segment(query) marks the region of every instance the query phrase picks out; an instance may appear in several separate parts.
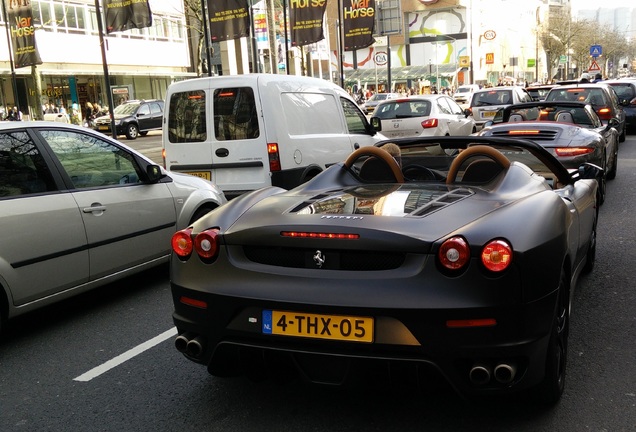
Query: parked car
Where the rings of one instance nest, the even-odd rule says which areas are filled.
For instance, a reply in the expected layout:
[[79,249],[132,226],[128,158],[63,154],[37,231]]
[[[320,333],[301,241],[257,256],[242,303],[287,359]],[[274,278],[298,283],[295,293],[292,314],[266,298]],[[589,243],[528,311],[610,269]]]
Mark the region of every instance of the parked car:
[[543,147],[528,140],[470,136],[398,139],[360,149],[306,183],[290,191],[272,187],[247,194],[221,207],[172,236],[171,287],[175,310],[173,316],[178,332],[174,346],[189,359],[207,366],[208,373],[219,376],[246,375],[261,377],[276,370],[298,370],[302,378],[323,384],[348,384],[350,378],[382,380],[381,371],[409,371],[426,385],[430,373],[445,377],[462,395],[501,395],[533,389],[543,402],[554,403],[561,397],[565,383],[571,303],[579,274],[594,267],[596,245],[598,168],[588,163],[571,173]]
[[626,123],[625,114],[619,102],[618,96],[612,87],[604,83],[600,82],[598,83],[584,83],[564,85],[558,86],[550,90],[545,100],[548,101],[576,101],[588,103],[592,106],[602,121],[607,122],[612,118],[617,121],[615,126],[619,134],[619,142],[624,142],[626,138]]
[[466,85],[460,85],[456,90],[453,95],[453,99],[459,104],[467,104],[471,97],[474,92],[480,89],[479,85],[473,84]]
[[133,150],[110,138],[86,128],[54,122],[4,122],[0,124],[0,230],[2,234],[0,245],[0,325],[5,320],[160,264],[167,262],[170,252],[170,238],[174,232],[187,226],[202,215],[226,202],[222,192],[210,182],[187,175],[168,172]]
[[603,174],[599,181],[599,204],[604,202],[606,191],[606,181],[616,178],[618,158],[618,133],[615,127],[616,120],[612,119],[604,125],[596,114],[591,105],[579,102],[549,102],[545,101],[513,105],[503,109],[493,122],[489,122],[478,134],[485,136],[503,136],[525,138],[536,142],[548,150],[567,168],[575,170],[587,161],[603,168]]
[[397,93],[374,93],[362,106],[363,111],[368,114],[372,114],[378,104],[383,101],[393,99],[399,98],[401,96]]
[[469,108],[475,120],[476,125],[480,128],[488,121],[492,120],[500,109],[513,104],[523,103],[533,101],[524,88],[517,86],[501,86],[491,88],[483,89],[476,91],[471,99]]
[[442,94],[432,94],[430,95],[414,96],[407,98],[394,99],[382,102],[377,106],[371,119],[371,123],[374,128],[388,138],[422,136],[454,136],[469,135],[476,131],[475,122],[469,111],[465,111],[451,98]]
[[[145,136],[150,130],[161,130],[162,126],[164,104],[164,100],[130,100],[114,108],[113,111],[117,135],[124,135],[130,140],[134,140],[140,135]],[[107,134],[111,134],[112,128],[110,114],[96,117],[94,122],[96,130]]]
[[636,129],[636,78],[629,79],[625,78],[623,79],[602,81],[606,84],[611,86],[615,91],[625,114],[626,129]]
[[533,101],[543,101],[547,95],[550,90],[557,86],[554,84],[548,84],[542,85],[537,84],[526,87],[526,90],[531,97]]

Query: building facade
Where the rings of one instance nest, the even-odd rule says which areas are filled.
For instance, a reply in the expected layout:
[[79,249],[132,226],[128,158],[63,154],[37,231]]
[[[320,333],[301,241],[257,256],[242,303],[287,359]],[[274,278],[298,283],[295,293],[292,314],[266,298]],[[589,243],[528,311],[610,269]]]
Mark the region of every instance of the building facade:
[[[42,119],[42,105],[52,104],[69,108],[74,102],[83,107],[87,101],[108,107],[108,89],[112,90],[115,105],[127,99],[140,99],[163,98],[168,85],[175,80],[194,76],[188,42],[183,4],[183,0],[151,0],[152,26],[104,35],[105,63],[102,58],[95,0],[30,0],[37,48],[42,61],[40,65],[13,69],[9,38],[0,41],[0,108],[19,106],[24,118]],[[108,85],[105,81],[104,62],[110,78]],[[3,15],[1,23],[6,31],[7,21]]]

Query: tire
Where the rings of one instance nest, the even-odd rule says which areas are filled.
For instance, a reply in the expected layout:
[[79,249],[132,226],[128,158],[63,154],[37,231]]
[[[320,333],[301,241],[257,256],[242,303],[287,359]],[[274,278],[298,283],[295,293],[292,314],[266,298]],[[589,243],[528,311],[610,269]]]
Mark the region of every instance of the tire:
[[197,220],[204,216],[213,210],[214,208],[207,207],[203,207],[196,210],[193,215],[189,222],[190,226],[191,225]]
[[544,381],[536,388],[538,401],[543,404],[550,405],[556,404],[562,396],[565,387],[565,383],[567,359],[567,346],[569,334],[569,293],[568,284],[566,280],[566,273],[562,270],[560,275],[558,300],[555,315],[553,320],[552,331],[548,347],[545,366],[545,374]]
[[615,148],[613,155],[612,160],[611,170],[607,172],[606,177],[608,180],[612,180],[616,178],[617,170],[618,155],[618,151],[617,149],[618,145],[616,145]]
[[619,137],[619,142],[623,143],[626,139],[626,131],[627,127],[628,126],[624,125],[623,129]]
[[590,241],[587,252],[586,256],[586,260],[583,269],[583,273],[591,273],[595,265],[596,250],[597,240],[597,229],[598,211],[598,207],[597,207],[592,229],[590,236]]
[[139,131],[138,126],[132,123],[127,125],[126,130],[126,135],[127,139],[132,140],[136,139],[139,135]]

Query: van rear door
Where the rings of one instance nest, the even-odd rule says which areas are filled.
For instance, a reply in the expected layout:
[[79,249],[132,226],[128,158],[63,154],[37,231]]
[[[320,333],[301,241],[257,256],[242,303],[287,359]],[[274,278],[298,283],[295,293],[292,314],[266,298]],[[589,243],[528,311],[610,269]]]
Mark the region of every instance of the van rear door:
[[257,114],[261,112],[259,100],[256,96],[255,81],[242,80],[238,79],[209,80],[201,79],[188,80],[173,86],[168,95],[167,128],[164,133],[165,165],[167,169],[186,173],[207,179],[217,184],[224,192],[234,191],[228,195],[236,195],[245,191],[257,189],[270,184],[266,139],[262,118]]

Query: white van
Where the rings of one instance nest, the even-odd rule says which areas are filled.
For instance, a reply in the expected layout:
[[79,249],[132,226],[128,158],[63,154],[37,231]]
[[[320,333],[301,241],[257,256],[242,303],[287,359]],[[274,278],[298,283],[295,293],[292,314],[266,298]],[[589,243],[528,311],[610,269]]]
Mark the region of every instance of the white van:
[[163,128],[163,148],[164,164],[167,169],[192,174],[215,182],[230,199],[248,191],[271,185],[290,189],[308,180],[330,165],[345,160],[350,153],[361,146],[371,145],[385,138],[373,130],[354,100],[339,86],[322,79],[298,76],[266,74],[243,75],[197,78],[170,84],[166,94]]

